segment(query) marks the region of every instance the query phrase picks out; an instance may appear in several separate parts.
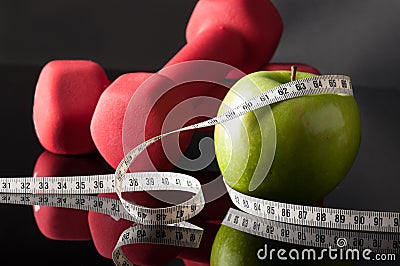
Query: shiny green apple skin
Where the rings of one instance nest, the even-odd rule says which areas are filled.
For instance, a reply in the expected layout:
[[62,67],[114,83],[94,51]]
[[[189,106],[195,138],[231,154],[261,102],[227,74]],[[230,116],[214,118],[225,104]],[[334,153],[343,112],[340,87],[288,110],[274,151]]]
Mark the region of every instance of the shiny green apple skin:
[[[325,94],[298,97],[273,104],[269,107],[264,107],[229,121],[230,125],[228,130],[221,124],[215,126],[214,137],[216,158],[220,169],[227,183],[236,190],[246,194],[261,198],[296,203],[311,204],[323,198],[338,185],[348,172],[353,164],[359,149],[361,134],[361,124],[358,106],[353,96],[349,95]],[[225,96],[218,113],[221,114],[243,102],[242,97],[246,99],[277,86],[290,81],[290,71],[259,71],[247,76],[259,87],[249,86],[243,78],[236,83]],[[264,145],[264,152],[274,155],[270,169],[265,169],[263,182],[255,189],[249,189],[249,184],[260,156],[262,139],[270,137],[273,133],[271,129],[274,123],[276,128],[276,149],[274,153]],[[316,76],[309,73],[297,72],[296,79]],[[253,112],[258,112],[260,126]],[[262,138],[260,132],[267,132]]]
[[[250,265],[254,266],[261,265],[320,265],[343,266],[347,266],[354,265],[354,262],[350,260],[331,260],[327,252],[324,254],[326,255],[323,260],[316,261],[308,260],[300,261],[302,260],[291,260],[288,254],[291,249],[299,250],[300,256],[303,249],[310,249],[311,247],[296,245],[272,240],[248,234],[226,226],[222,225],[221,226],[217,233],[212,247],[210,261],[210,266],[245,266]],[[272,260],[270,260],[268,256],[265,260],[258,259],[257,254],[258,250],[264,247],[266,243],[268,253],[271,249],[275,249]],[[285,261],[278,259],[276,251],[280,249],[285,249],[287,253],[283,255],[289,259]],[[321,253],[319,249],[315,248],[317,257]]]

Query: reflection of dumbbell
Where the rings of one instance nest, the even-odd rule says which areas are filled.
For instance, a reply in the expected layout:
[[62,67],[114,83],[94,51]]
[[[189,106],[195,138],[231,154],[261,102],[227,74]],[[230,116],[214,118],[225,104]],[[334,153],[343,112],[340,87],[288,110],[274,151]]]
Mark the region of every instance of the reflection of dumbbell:
[[[90,240],[91,236],[88,223],[88,212],[83,210],[71,209],[58,207],[40,206],[34,205],[33,210],[36,223],[39,229],[43,235],[51,239],[60,240]],[[100,155],[96,154],[81,156],[76,156],[58,155],[45,151],[40,154],[35,163],[34,172],[34,177],[49,177],[75,175],[102,174],[107,173],[107,169],[106,164]]]
[[177,257],[182,259],[185,265],[189,266],[189,265],[193,266],[197,265],[198,266],[205,266],[209,265],[211,252],[212,247],[214,239],[217,233],[221,223],[218,221],[208,221],[199,219],[195,217],[190,221],[194,224],[204,229],[202,239],[200,245],[197,249],[189,248],[186,247],[182,248],[180,253]]
[[[241,0],[215,1],[203,0],[198,2],[189,21],[186,34],[188,43],[165,65],[169,66],[183,61],[206,59],[218,61],[230,64],[246,72],[255,71],[269,60],[277,47],[282,31],[282,22],[279,14],[270,1],[258,0],[251,3]],[[94,150],[90,140],[77,134],[73,136],[68,132],[77,133],[81,131],[89,132],[88,126],[91,122],[91,135],[97,148],[110,165],[114,167],[123,157],[121,132],[124,113],[131,96],[143,81],[146,74],[142,73],[131,73],[120,77],[102,93],[93,117],[89,124],[87,119],[82,119],[79,129],[68,127],[56,122],[59,117],[66,118],[61,112],[80,108],[77,101],[67,99],[69,92],[73,95],[81,95],[80,101],[86,100],[91,103],[100,96],[98,91],[91,92],[89,87],[78,93],[70,91],[62,96],[55,91],[50,99],[43,95],[51,84],[42,81],[43,86],[38,86],[34,109],[48,109],[48,117],[44,112],[38,112],[34,117],[36,129],[40,140],[45,148],[59,153],[83,153]],[[169,96],[175,101],[189,98],[194,95],[216,95],[212,90],[215,86],[201,84],[191,87],[185,86],[175,92],[177,97]],[[162,120],[158,117],[149,120],[146,128],[152,135],[160,131]],[[55,102],[64,108],[55,110],[50,106],[45,108],[45,104],[52,104]],[[192,133],[188,133],[182,142],[187,146]],[[77,91],[81,90],[81,79],[76,79]],[[145,119],[138,106],[137,119]],[[154,165],[159,166],[165,163],[165,159],[160,159]],[[67,144],[70,140],[75,141],[76,145],[70,148]],[[208,75],[214,75],[219,74],[210,69]],[[157,105],[153,107],[155,111],[163,108]],[[51,76],[42,79],[49,80],[55,77]],[[74,79],[70,76],[69,82],[74,83]],[[76,112],[72,116],[79,117]],[[146,92],[143,95],[145,103]],[[53,146],[59,148],[54,150]]]
[[[112,217],[105,214],[94,212],[89,212],[88,218],[90,230],[94,245],[98,253],[102,256],[109,259],[112,259],[112,252],[120,236],[125,229],[132,225],[132,222],[127,220],[122,219],[116,220]],[[165,265],[179,254],[182,248],[180,247],[168,245],[145,243],[138,243],[140,244],[128,245],[122,248],[128,259],[135,265]],[[128,193],[125,198],[135,203],[154,208],[159,207],[166,207],[165,203],[157,200],[145,192],[138,192],[134,193]],[[101,197],[118,199],[118,196],[114,193],[104,193],[99,195]]]

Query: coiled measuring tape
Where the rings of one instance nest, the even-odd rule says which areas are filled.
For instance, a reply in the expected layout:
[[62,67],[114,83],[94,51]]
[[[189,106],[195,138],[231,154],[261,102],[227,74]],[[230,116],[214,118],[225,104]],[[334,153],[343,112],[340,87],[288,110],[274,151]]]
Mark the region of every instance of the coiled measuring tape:
[[[141,242],[146,242],[168,244],[180,246],[198,247],[203,233],[202,229],[185,222],[199,213],[203,208],[205,203],[200,184],[198,180],[190,176],[178,173],[168,172],[151,172],[127,173],[130,165],[136,157],[150,145],[166,136],[184,131],[211,126],[229,121],[261,107],[289,99],[308,95],[329,93],[353,95],[352,87],[350,78],[342,75],[322,75],[289,82],[255,96],[227,112],[209,120],[159,135],[142,143],[127,153],[116,169],[115,174],[103,175],[56,177],[49,178],[45,177],[0,178],[0,193],[6,193],[1,195],[1,202],[5,203],[52,206],[80,209],[108,214],[114,217],[131,220],[135,224],[123,232],[113,252],[113,260],[116,265],[132,265],[123,253],[121,247],[125,245]],[[348,210],[314,207],[282,203],[254,198],[235,191],[227,186],[229,195],[236,206],[247,213],[240,214],[248,219],[255,217],[306,226],[367,231],[394,232],[399,233],[400,213]],[[173,190],[193,193],[193,197],[185,202],[167,208],[149,208],[135,204],[124,199],[121,193],[140,191],[156,191]],[[120,200],[96,197],[89,194],[108,193],[116,192]],[[249,229],[238,227],[231,223],[229,218],[234,210],[230,210],[224,220],[224,224],[249,233]],[[250,230],[250,233],[257,234],[256,230]]]

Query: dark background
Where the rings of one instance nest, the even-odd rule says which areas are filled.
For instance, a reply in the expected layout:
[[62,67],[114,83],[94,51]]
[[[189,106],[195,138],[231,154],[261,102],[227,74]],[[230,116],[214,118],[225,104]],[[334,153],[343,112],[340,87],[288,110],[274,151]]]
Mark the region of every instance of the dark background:
[[[104,1],[86,0],[55,1],[45,0],[31,1],[15,0],[11,1],[1,0],[0,5],[0,64],[25,65],[43,65],[47,62],[59,58],[65,59],[80,58],[94,60],[106,68],[121,69],[125,71],[143,70],[154,71],[163,66],[180,48],[184,43],[184,34],[186,23],[197,0],[177,0],[161,1],[157,0],[135,1]],[[379,87],[395,87],[398,75],[398,64],[400,57],[398,50],[400,42],[399,18],[400,2],[396,0],[365,0],[361,1],[329,0],[322,1],[314,0],[273,0],[282,16],[285,29],[280,44],[272,61],[299,62],[310,63],[325,73],[345,73],[352,77],[354,83],[360,86]]]
[[[32,116],[32,103],[36,80],[42,66],[49,61],[56,59],[89,59],[101,64],[113,80],[123,72],[144,71],[156,71],[178,51],[185,41],[184,36],[185,25],[196,2],[192,0],[105,1],[14,1],[0,1],[0,117],[2,124],[0,131],[0,143],[1,151],[0,176],[31,176],[37,156],[43,151],[33,131]],[[291,0],[281,1],[273,0],[284,20],[284,33],[272,62],[301,62],[313,65],[325,74],[345,74],[351,76],[362,116],[363,132],[360,152],[352,169],[346,178],[326,199],[326,206],[349,208],[400,211],[398,203],[400,143],[398,139],[400,111],[398,105],[400,98],[399,74],[400,18],[400,2],[396,0],[355,1],[333,0],[326,1],[308,0],[299,1]],[[1,262],[19,265],[32,264],[51,265],[46,256],[60,259],[59,265],[112,265],[111,261],[101,258],[90,243],[53,241],[42,236],[36,227],[33,218],[31,208],[24,206],[2,206],[1,210],[0,238],[2,242]]]

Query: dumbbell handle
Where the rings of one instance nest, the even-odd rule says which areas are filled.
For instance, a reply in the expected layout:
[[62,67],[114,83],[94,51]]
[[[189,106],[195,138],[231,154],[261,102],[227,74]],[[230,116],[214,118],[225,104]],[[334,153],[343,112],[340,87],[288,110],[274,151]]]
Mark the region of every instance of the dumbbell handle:
[[[213,28],[209,30],[201,32],[195,39],[183,46],[179,52],[169,61],[166,64],[163,68],[166,68],[175,64],[195,60],[209,60],[221,62],[234,66],[244,66],[246,63],[245,52],[246,54],[246,48],[242,38],[236,33],[229,29],[220,27],[222,28]],[[216,72],[215,69],[207,69],[201,68],[200,71],[207,71],[207,74],[203,73],[201,74],[212,79],[223,77],[228,73],[224,72]],[[189,67],[188,72],[196,71],[197,70]],[[180,73],[181,75],[185,75],[185,73]]]
[[[201,38],[203,33],[208,31],[218,35],[222,31],[229,31],[236,35],[233,39],[231,35],[224,38],[216,38],[207,44],[208,49],[204,52],[197,55],[205,56],[209,59],[227,63],[237,68],[246,73],[250,73],[256,71],[263,65],[269,62],[277,47],[283,31],[283,23],[280,15],[278,11],[270,0],[200,0],[196,5],[188,22],[186,29],[186,33],[187,45],[192,49]],[[181,51],[180,50],[175,57],[179,60],[170,60],[175,63],[180,60],[191,60],[180,55]],[[238,49],[236,42],[241,42],[241,47]],[[213,46],[218,49],[213,50]]]
[[[282,22],[278,12],[269,0],[252,0],[251,4],[246,0],[200,0],[193,11],[186,29],[187,43],[160,70],[164,70],[183,62],[188,62],[194,60],[212,60],[228,64],[247,73],[254,72],[269,60],[278,44],[282,31]],[[91,126],[92,136],[100,152],[114,168],[123,157],[121,143],[125,143],[125,139],[121,137],[123,115],[128,113],[122,110],[126,105],[131,113],[129,123],[135,124],[129,135],[129,143],[124,145],[125,152],[140,144],[145,140],[158,134],[163,127],[166,109],[171,108],[189,99],[199,96],[209,96],[222,99],[226,92],[214,85],[197,83],[179,86],[166,97],[167,101],[160,101],[153,103],[152,99],[159,96],[159,88],[143,88],[139,78],[125,76],[119,78],[110,85],[100,99],[93,117]],[[152,156],[152,160],[158,170],[170,170],[172,165],[165,164],[166,158],[158,148],[159,143],[155,143],[147,150]],[[198,69],[194,66],[180,71],[175,77],[185,76],[186,72],[190,73],[201,72],[203,76],[213,79],[224,77],[227,70],[217,71],[213,68],[205,69]],[[121,98],[110,103],[109,99],[114,98],[114,94],[128,89],[136,98],[134,109],[130,110],[127,102],[130,98],[128,94]],[[130,170],[139,171],[149,170],[145,160],[141,160],[139,156]],[[187,132],[180,140],[182,150],[186,149],[185,145],[190,142],[191,132]],[[194,115],[194,107],[187,109],[187,117]],[[167,76],[170,80],[175,81],[174,76]],[[114,114],[111,120],[110,114]],[[150,110],[154,110],[150,115]]]
[[[179,63],[195,60],[212,60],[228,64],[246,73],[254,72],[269,61],[276,48],[282,32],[282,22],[278,12],[269,0],[254,0],[251,5],[247,2],[242,0],[201,0],[195,7],[188,23],[186,31],[187,43],[179,52],[165,64],[164,69]],[[210,83],[193,85],[182,88],[189,98],[201,95],[222,100],[228,89]],[[199,73],[206,80],[220,80],[228,75],[229,70],[210,66],[210,68],[198,67],[194,64],[184,71],[190,73]],[[193,108],[198,109],[204,108],[198,100]],[[173,74],[177,76],[191,76],[186,73]],[[168,77],[175,81],[173,76],[168,73]],[[233,14],[226,15],[228,11]]]

